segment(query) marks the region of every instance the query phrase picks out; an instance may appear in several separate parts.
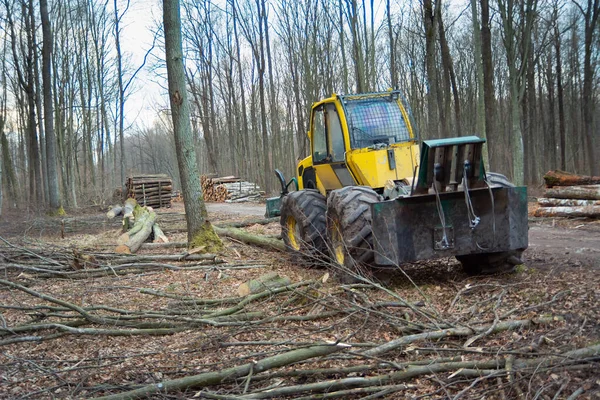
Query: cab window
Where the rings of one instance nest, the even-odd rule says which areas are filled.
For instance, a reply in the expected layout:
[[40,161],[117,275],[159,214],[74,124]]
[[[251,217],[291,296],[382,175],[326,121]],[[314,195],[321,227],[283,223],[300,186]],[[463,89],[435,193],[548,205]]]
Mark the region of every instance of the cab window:
[[330,151],[332,162],[340,162],[345,160],[345,150],[343,133],[338,114],[334,104],[326,104],[326,114],[327,124],[330,141]]
[[313,163],[317,163],[324,162],[328,155],[327,148],[326,132],[325,117],[323,107],[318,108],[320,109],[315,109],[313,116],[313,130],[312,134],[313,150]]
[[345,160],[345,148],[342,128],[336,108],[334,104],[326,104],[314,110],[313,115],[313,163],[342,162]]

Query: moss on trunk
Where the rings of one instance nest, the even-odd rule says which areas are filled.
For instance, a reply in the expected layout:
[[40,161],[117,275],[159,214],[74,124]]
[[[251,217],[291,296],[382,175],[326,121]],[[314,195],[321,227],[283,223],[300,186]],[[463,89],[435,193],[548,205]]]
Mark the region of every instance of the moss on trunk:
[[224,249],[224,247],[222,242],[218,235],[215,232],[212,226],[208,220],[202,226],[199,232],[196,233],[192,238],[189,243],[189,248],[194,248],[202,246],[204,247],[204,253],[216,253]]

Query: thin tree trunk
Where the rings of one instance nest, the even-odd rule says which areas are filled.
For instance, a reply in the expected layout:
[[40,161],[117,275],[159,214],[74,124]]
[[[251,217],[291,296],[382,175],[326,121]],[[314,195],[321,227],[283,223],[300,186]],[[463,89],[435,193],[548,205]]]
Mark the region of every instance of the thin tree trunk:
[[488,0],[481,0],[481,55],[483,82],[483,86],[484,106],[485,110],[484,117],[485,136],[488,143],[489,164],[491,170],[499,170],[500,160],[496,161],[496,157],[492,156],[497,153],[495,131],[495,101],[493,63],[492,59],[491,36],[489,6]]

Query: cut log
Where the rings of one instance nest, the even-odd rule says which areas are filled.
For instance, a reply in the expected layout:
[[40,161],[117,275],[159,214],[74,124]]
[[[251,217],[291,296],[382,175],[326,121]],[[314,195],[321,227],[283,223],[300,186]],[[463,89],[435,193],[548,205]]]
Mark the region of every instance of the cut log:
[[534,211],[534,216],[539,217],[583,217],[600,218],[600,206],[567,207],[541,207]]
[[279,276],[279,274],[275,272],[272,272],[261,276],[256,279],[253,279],[242,284],[238,288],[238,296],[246,296],[250,294],[253,294],[278,287],[287,286],[291,284],[290,278],[283,276]]
[[223,236],[230,237],[248,244],[254,245],[274,250],[285,252],[286,250],[285,246],[282,241],[261,236],[251,234],[240,229],[232,228],[221,228],[213,226],[214,230],[219,236]]
[[112,206],[111,210],[107,212],[107,218],[112,219],[121,214],[123,210],[123,207],[119,205],[117,205],[113,207]]
[[600,200],[600,185],[588,185],[584,186],[576,186],[558,187],[546,190],[546,197],[562,199],[570,199],[593,200]]
[[567,172],[559,170],[554,170],[546,173],[543,178],[547,187],[560,186],[590,185],[595,184],[600,184],[600,176],[587,176],[574,174]]
[[142,244],[149,236],[153,229],[154,224],[156,219],[156,213],[150,212],[146,218],[138,218],[134,227],[139,224],[141,227],[138,232],[131,236],[130,236],[128,241],[124,244],[118,245],[114,252],[125,254],[134,253],[140,248]]
[[133,212],[137,203],[136,199],[131,198],[129,198],[125,201],[123,213],[124,214],[124,218],[128,218],[133,216]]
[[552,207],[565,206],[569,207],[580,206],[587,206],[600,205],[600,200],[587,200],[567,199],[545,198],[538,198],[538,204],[543,207]]
[[168,243],[169,241],[168,239],[162,230],[158,225],[159,224],[154,223],[153,228],[154,239],[153,242],[156,243]]

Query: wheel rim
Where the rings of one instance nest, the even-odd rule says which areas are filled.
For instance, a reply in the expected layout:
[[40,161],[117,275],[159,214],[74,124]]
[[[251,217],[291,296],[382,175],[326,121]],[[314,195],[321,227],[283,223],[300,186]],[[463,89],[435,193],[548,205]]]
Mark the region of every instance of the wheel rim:
[[338,220],[334,220],[333,223],[331,235],[331,244],[333,249],[334,257],[338,264],[344,265],[345,259],[345,248]]
[[290,246],[295,250],[300,250],[300,244],[299,246],[301,236],[300,227],[296,220],[293,216],[288,216],[286,220],[287,231],[287,235]]

